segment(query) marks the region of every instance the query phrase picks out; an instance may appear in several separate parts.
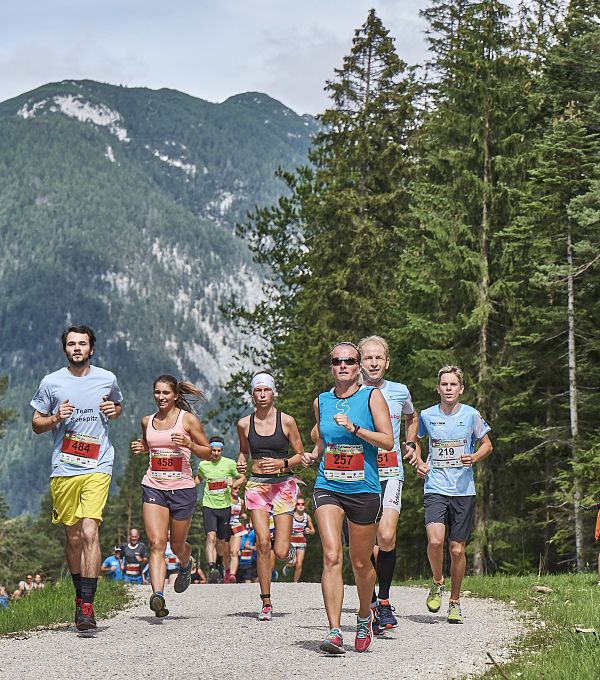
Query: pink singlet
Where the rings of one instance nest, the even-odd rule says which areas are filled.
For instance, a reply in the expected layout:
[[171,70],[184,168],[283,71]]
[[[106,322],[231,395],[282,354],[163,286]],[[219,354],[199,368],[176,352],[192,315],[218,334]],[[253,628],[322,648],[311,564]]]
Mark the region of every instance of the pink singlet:
[[180,410],[175,425],[167,430],[157,430],[153,425],[154,417],[158,414],[154,414],[149,418],[146,430],[146,439],[149,449],[149,467],[141,483],[146,486],[167,491],[189,488],[195,488],[190,462],[191,452],[188,448],[174,444],[171,440],[171,434],[180,433],[187,437],[189,437],[183,426],[184,411]]

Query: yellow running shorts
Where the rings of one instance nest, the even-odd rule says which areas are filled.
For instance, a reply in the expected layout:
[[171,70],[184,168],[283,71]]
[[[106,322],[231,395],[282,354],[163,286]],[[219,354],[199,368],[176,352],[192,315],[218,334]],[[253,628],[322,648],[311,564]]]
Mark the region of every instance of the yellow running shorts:
[[103,510],[106,503],[111,479],[111,475],[104,473],[90,473],[72,476],[54,477],[50,479],[50,488],[53,501],[52,523],[57,524],[61,523],[70,526],[85,518],[97,519],[101,523]]

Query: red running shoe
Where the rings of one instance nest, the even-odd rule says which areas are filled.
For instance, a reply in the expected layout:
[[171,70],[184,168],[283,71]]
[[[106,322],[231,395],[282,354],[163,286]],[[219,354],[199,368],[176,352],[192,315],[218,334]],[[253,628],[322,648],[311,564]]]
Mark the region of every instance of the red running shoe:
[[357,617],[357,631],[355,641],[355,650],[358,652],[365,652],[371,647],[374,638],[373,631],[373,617],[370,613],[368,618],[364,619]]
[[79,631],[86,631],[94,629],[97,627],[95,617],[93,606],[91,603],[82,603],[81,607],[81,611],[76,626]]

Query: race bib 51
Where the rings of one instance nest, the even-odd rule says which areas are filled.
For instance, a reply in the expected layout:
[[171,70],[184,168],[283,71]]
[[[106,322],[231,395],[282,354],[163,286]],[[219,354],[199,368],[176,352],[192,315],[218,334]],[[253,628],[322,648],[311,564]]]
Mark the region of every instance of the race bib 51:
[[378,473],[380,479],[385,479],[393,477],[398,477],[400,473],[400,468],[398,462],[398,456],[396,451],[386,451],[378,448],[377,459]]

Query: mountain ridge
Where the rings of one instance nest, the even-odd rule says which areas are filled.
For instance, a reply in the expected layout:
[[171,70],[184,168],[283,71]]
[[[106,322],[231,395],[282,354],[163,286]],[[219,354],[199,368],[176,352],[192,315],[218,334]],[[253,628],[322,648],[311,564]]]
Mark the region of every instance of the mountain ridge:
[[[159,91],[100,84],[90,81],[65,81],[36,89],[0,104],[0,183],[3,199],[0,208],[0,374],[9,374],[10,387],[5,404],[17,408],[18,420],[0,443],[0,486],[14,512],[35,511],[48,482],[50,441],[31,435],[29,400],[42,376],[61,365],[60,331],[69,323],[88,323],[98,332],[98,364],[116,372],[125,394],[125,414],[113,429],[118,456],[116,473],[123,467],[129,439],[137,430],[140,415],[152,409],[151,380],[165,370],[200,384],[209,396],[207,407],[216,402],[220,384],[232,369],[240,332],[222,316],[221,307],[233,293],[250,308],[260,299],[264,273],[253,262],[245,244],[235,236],[234,225],[257,205],[273,203],[283,190],[273,174],[279,165],[289,170],[305,163],[312,135],[318,130],[317,122],[301,117],[266,95],[245,94],[214,105],[173,90]],[[23,484],[32,494],[22,494]]]

